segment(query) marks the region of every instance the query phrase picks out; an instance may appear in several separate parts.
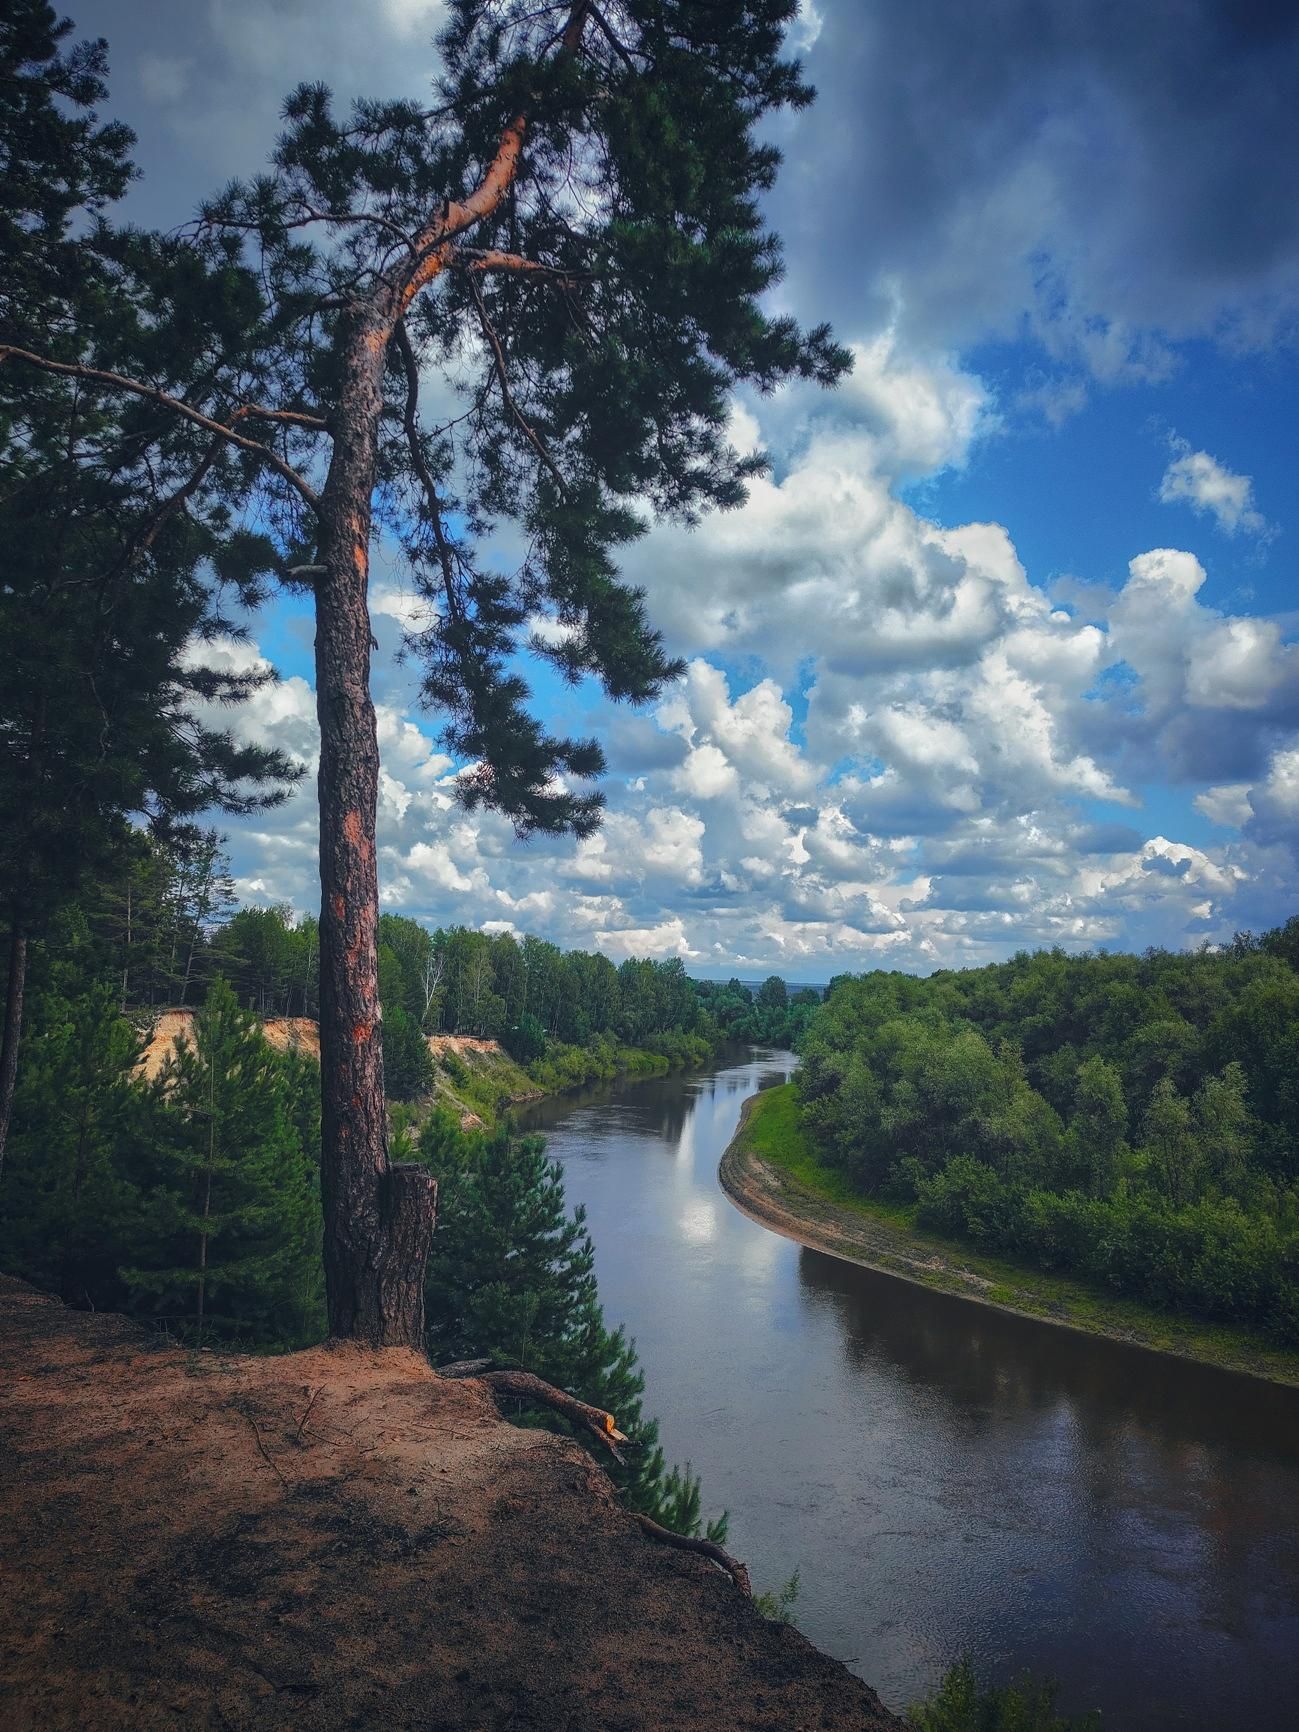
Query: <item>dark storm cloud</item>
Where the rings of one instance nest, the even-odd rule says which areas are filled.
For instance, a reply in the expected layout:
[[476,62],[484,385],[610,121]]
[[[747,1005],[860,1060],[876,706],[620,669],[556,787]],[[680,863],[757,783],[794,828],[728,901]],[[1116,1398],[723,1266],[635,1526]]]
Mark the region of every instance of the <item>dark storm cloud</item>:
[[423,0],[367,0],[362,6],[333,0],[135,0],[71,0],[77,36],[102,36],[109,42],[111,111],[136,129],[139,141],[135,156],[145,175],[130,197],[135,220],[168,226],[188,219],[199,201],[220,189],[232,177],[254,173],[264,166],[279,130],[281,106],[287,93],[301,82],[324,82],[345,102],[356,96],[427,96],[436,69],[432,44],[442,9]]
[[905,329],[922,339],[959,343],[997,331],[1012,336],[1025,313],[1056,354],[1085,362],[1098,374],[1162,365],[1158,336],[1214,329],[1250,341],[1292,326],[1299,303],[1299,205],[1292,196],[1299,149],[1299,6],[1224,0],[1108,0],[1080,6],[1073,0],[922,0],[864,5],[823,3],[823,27],[806,61],[822,100],[786,129],[786,161],[774,210],[789,244],[791,286],[799,308],[859,329],[887,316],[891,284],[900,295]]
[[[1022,330],[1025,317],[1056,356],[1104,375],[1165,364],[1160,337],[1213,329],[1250,341],[1292,328],[1299,305],[1299,206],[1291,195],[1299,144],[1299,6],[1176,0],[1078,5],[1072,0],[910,0],[820,0],[820,32],[805,58],[821,99],[809,113],[776,122],[788,154],[771,210],[789,245],[789,294],[805,318],[832,316],[847,336],[879,328],[900,299],[904,328],[914,339],[955,345]],[[440,8],[423,0],[191,0],[87,0],[75,15],[79,32],[109,38],[114,110],[138,129],[145,180],[132,196],[133,213],[145,221],[178,222],[231,175],[256,171],[273,145],[283,95],[301,80],[324,80],[340,95],[421,95],[430,89]]]

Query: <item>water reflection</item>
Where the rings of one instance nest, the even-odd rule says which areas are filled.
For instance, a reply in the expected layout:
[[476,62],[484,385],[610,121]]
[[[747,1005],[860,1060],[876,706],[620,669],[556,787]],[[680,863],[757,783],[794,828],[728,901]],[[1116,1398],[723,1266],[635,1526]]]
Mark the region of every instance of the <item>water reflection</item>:
[[705,1077],[663,1079],[578,1103],[545,1103],[534,1115],[565,1167],[569,1197],[588,1206],[605,1309],[636,1336],[668,1450],[701,1471],[709,1500],[731,1510],[733,1539],[765,1586],[802,1567],[801,1625],[814,1640],[851,1663],[896,1707],[921,1694],[962,1651],[1002,1674],[1025,1665],[1057,1674],[1068,1706],[1104,1706],[1107,1728],[1291,1728],[1299,1673],[1299,1398],[1282,1391],[977,1307],[804,1250],[742,1217],[718,1190],[715,1168],[747,1095],[788,1075],[792,1059],[763,1056]]
[[1048,1412],[1063,1401],[1078,1409],[1080,1420],[1111,1429],[1147,1425],[1162,1437],[1262,1448],[1282,1459],[1299,1456],[1299,1404],[1293,1393],[1262,1382],[1231,1376],[1117,1343],[1104,1342],[906,1284],[807,1249],[799,1249],[799,1278],[812,1303],[829,1305],[838,1319],[845,1351],[856,1364],[875,1364],[884,1359],[900,1374],[936,1388],[968,1413],[1003,1411],[1010,1405]]

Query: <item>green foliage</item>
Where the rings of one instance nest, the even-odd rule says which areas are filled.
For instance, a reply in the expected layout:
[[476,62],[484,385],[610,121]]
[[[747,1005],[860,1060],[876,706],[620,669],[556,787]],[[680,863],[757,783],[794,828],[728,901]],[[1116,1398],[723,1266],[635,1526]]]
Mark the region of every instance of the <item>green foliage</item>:
[[[206,702],[237,703],[272,675],[204,664],[201,645],[232,626],[213,575],[240,601],[253,601],[273,549],[232,523],[227,505],[230,464],[216,458],[199,474],[207,441],[151,404],[124,402],[9,360],[0,370],[0,443],[6,463],[0,518],[5,557],[0,593],[0,732],[6,744],[0,760],[0,918],[36,933],[85,878],[129,843],[128,820],[143,813],[159,833],[173,832],[213,805],[241,813],[275,802],[296,771],[280,751],[241,746],[203,718]],[[0,16],[0,121],[4,142],[0,197],[0,341],[74,362],[142,367],[155,380],[182,383],[207,367],[224,334],[200,271],[183,318],[166,311],[171,271],[165,247],[137,272],[125,257],[149,250],[108,228],[108,212],[133,178],[128,130],[98,121],[95,107],[106,96],[104,43],[66,45],[71,26],[38,0],[15,0]]]
[[398,1101],[411,1101],[426,1096],[432,1091],[434,1080],[434,1064],[426,1041],[413,1017],[398,1004],[385,1009],[382,1028],[385,1086],[388,1098]]
[[255,1018],[240,1009],[226,982],[215,981],[194,1024],[194,1043],[180,1041],[151,1094],[159,1107],[156,1141],[140,1156],[140,1218],[133,1240],[134,1265],[122,1271],[136,1308],[203,1331],[205,1323],[227,1334],[245,1330],[255,1337],[292,1341],[316,1338],[319,1332],[319,1198],[312,1154],[303,1145],[293,1097],[294,1071],[264,1042]]
[[[546,1158],[543,1139],[500,1131],[489,1137],[464,1137],[444,1113],[431,1119],[421,1138],[420,1154],[440,1177],[439,1215],[426,1287],[426,1313],[430,1350],[435,1362],[489,1356],[498,1363],[522,1367],[612,1413],[633,1442],[626,1468],[612,1470],[629,1505],[682,1532],[698,1533],[702,1526],[699,1483],[689,1470],[667,1469],[657,1442],[657,1427],[642,1414],[643,1379],[632,1344],[621,1329],[607,1330],[599,1303],[592,1245],[581,1206],[568,1214],[560,1166]],[[725,1520],[708,1525],[709,1536],[721,1539]],[[529,1414],[529,1422],[558,1423],[553,1415]]]
[[771,976],[763,983],[756,995],[740,981],[734,978],[725,983],[706,981],[696,982],[696,990],[707,1013],[724,1039],[781,1047],[795,1047],[811,1024],[820,1001],[813,989],[802,989],[791,996],[781,977]]
[[295,921],[292,909],[286,903],[262,907],[250,906],[239,909],[215,936],[212,946],[212,968],[230,983],[241,1005],[262,1015],[317,1015],[318,926],[314,918]]
[[518,1064],[526,1066],[541,1058],[546,1053],[547,1039],[545,1030],[539,1019],[532,1012],[524,1011],[516,1022],[504,1034],[502,1043],[509,1054]]
[[783,1624],[797,1624],[793,1609],[801,1593],[801,1571],[796,1569],[778,1589],[765,1591],[754,1596],[754,1606],[765,1618]]
[[863,1192],[915,1198],[919,1222],[1049,1270],[1069,1271],[1157,1305],[1245,1326],[1286,1343],[1299,1339],[1299,1126],[1292,1117],[1294,1052],[1299,1049],[1299,985],[1287,960],[1289,943],[1266,936],[1221,954],[1068,957],[1059,952],[1024,955],[988,969],[918,978],[884,973],[837,980],[803,1043],[802,1125],[820,1156]]
[[56,960],[40,954],[32,971],[28,1026],[0,1206],[0,1266],[76,1304],[111,1307],[124,1305],[129,1295],[117,1271],[122,1249],[137,1232],[140,1206],[134,1152],[149,1142],[158,1109],[133,1083],[132,1073],[141,1049],[135,1032],[119,1012],[113,984],[93,976],[85,967],[92,945],[84,919],[68,915],[59,920],[60,954]]
[[908,1711],[908,1724],[917,1732],[1101,1732],[1101,1714],[1096,1710],[1075,1718],[1056,1713],[1057,1685],[1026,1676],[1009,1685],[981,1690],[969,1659],[963,1659],[947,1671],[938,1689],[925,1702],[913,1705]]

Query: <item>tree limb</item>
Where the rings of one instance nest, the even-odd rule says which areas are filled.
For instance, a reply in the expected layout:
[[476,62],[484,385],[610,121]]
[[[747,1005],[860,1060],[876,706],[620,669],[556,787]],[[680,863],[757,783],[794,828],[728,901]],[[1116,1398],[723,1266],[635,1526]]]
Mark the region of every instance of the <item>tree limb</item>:
[[592,3],[589,7],[590,15],[603,35],[627,68],[635,74],[639,71],[631,52],[616,34],[598,6]]
[[452,618],[460,612],[459,601],[455,591],[455,572],[454,553],[446,536],[442,518],[441,504],[434,479],[428,467],[420,440],[417,422],[419,379],[418,366],[404,320],[399,320],[394,333],[407,377],[407,393],[404,411],[404,427],[413,467],[426,497],[429,519],[442,572],[448,608]]
[[214,437],[200,463],[184,482],[162,501],[145,526],[132,538],[107,575],[110,579],[119,572],[126,569],[137,556],[151,547],[168,518],[191,498],[211,470],[221,449],[222,441],[220,437]]
[[230,417],[232,422],[247,417],[259,418],[302,427],[313,431],[330,432],[330,424],[327,419],[304,411],[292,410],[275,410],[249,403],[239,406]]
[[475,304],[483,334],[491,349],[496,375],[505,404],[516,423],[554,479],[561,492],[566,494],[568,490],[564,477],[541,439],[524,416],[510,390],[502,345],[489,317],[476,282],[470,277],[469,282],[470,292]]
[[635,1520],[648,1537],[674,1548],[692,1552],[707,1558],[728,1573],[735,1584],[747,1598],[752,1598],[752,1587],[747,1567],[713,1541],[682,1535],[662,1526],[644,1513],[633,1512]]
[[0,365],[10,359],[20,360],[42,371],[59,376],[79,379],[124,391],[160,405],[196,425],[257,456],[293,487],[313,510],[319,510],[319,496],[302,475],[269,447],[206,415],[158,388],[117,373],[76,363],[59,362],[12,345],[2,345],[0,349]]
[[[450,241],[495,212],[516,177],[528,123],[527,113],[519,111],[502,131],[494,156],[474,191],[462,200],[447,201],[415,237],[416,260],[399,293],[397,311],[400,318],[414,299],[446,266]],[[592,0],[574,0],[561,38],[561,56],[570,56],[578,51]]]
[[565,284],[574,284],[584,279],[582,274],[559,269],[521,255],[491,248],[453,248],[445,261],[450,267],[476,273],[498,271],[535,276]]
[[[494,1394],[509,1395],[524,1401],[550,1408],[589,1432],[622,1464],[625,1460],[617,1446],[629,1442],[627,1436],[618,1430],[613,1415],[588,1404],[548,1383],[531,1373],[521,1370],[467,1371],[460,1365],[443,1368],[441,1376],[469,1376],[487,1386]],[[475,1362],[466,1362],[471,1368]]]

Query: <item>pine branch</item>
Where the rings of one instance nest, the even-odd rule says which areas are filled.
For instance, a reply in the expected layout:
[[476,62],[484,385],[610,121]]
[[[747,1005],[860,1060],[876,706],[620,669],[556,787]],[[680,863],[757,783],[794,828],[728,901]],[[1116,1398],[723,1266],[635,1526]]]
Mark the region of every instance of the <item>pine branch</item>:
[[[413,300],[446,266],[451,249],[449,242],[495,213],[516,178],[528,123],[527,113],[519,111],[502,131],[495,154],[474,191],[462,200],[447,201],[415,238],[416,261],[398,297],[398,316],[403,315]],[[574,0],[564,29],[559,35],[561,58],[577,54],[592,0]]]
[[[258,457],[293,487],[313,510],[319,510],[319,496],[302,475],[276,453],[259,441],[238,432],[231,426],[218,421],[156,387],[114,372],[77,363],[59,362],[12,345],[2,345],[0,349],[0,365],[11,359],[19,360],[39,370],[59,376],[79,379],[129,393],[155,403]],[[260,412],[252,405],[246,405],[235,414]],[[260,411],[278,418],[297,413]]]
[[518,254],[496,249],[456,248],[451,250],[446,261],[449,267],[475,273],[498,271],[537,277],[567,285],[573,285],[587,278],[585,274],[560,269]]
[[[632,53],[616,34],[598,6],[592,3],[589,7],[590,16],[628,70],[634,74],[639,71]],[[648,61],[649,57],[642,52],[642,57]]]
[[215,436],[201,461],[189,477],[162,502],[148,521],[127,545],[108,574],[109,581],[120,572],[128,568],[137,556],[151,548],[166,521],[192,497],[209,473],[222,447],[222,440]]
[[523,414],[513,396],[509,385],[503,348],[489,317],[476,282],[470,277],[469,286],[484,337],[491,349],[496,375],[505,405],[518,426],[552,476],[562,493],[567,495],[568,489],[565,479],[544,443]]
[[413,467],[425,496],[429,519],[442,571],[448,608],[453,618],[461,611],[456,593],[454,553],[446,536],[442,516],[442,509],[435,482],[426,462],[417,424],[419,381],[418,364],[403,320],[396,325],[395,336],[407,378],[407,394],[404,409],[404,427]]
[[329,420],[305,411],[293,410],[275,410],[247,402],[236,409],[231,417],[232,422],[248,417],[259,418],[302,427],[312,431],[327,432],[331,431]]

